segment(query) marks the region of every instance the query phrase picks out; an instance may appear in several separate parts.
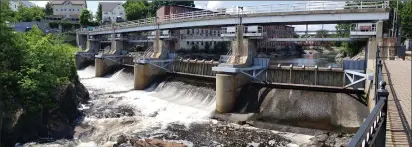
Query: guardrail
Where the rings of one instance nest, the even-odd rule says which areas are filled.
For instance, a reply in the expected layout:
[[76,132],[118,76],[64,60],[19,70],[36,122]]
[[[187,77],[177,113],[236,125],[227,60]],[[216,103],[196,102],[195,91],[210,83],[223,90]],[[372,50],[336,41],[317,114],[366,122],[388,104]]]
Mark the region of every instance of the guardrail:
[[389,92],[385,89],[386,83],[383,79],[382,70],[382,62],[379,55],[379,47],[377,47],[376,61],[375,72],[375,106],[372,111],[364,122],[360,127],[348,145],[350,147],[355,147],[378,146],[385,146],[386,138],[387,109],[388,105],[388,100]]
[[369,2],[357,1],[350,3],[339,1],[330,1],[328,2],[304,2],[288,4],[261,5],[259,6],[250,6],[226,8],[220,8],[208,10],[192,11],[190,12],[167,15],[161,18],[152,17],[148,18],[118,23],[107,25],[103,25],[91,28],[87,28],[79,29],[78,32],[83,33],[101,31],[105,31],[114,29],[135,27],[139,26],[148,25],[154,25],[157,23],[165,23],[173,21],[190,20],[190,19],[201,18],[229,16],[234,16],[254,14],[270,13],[281,12],[291,12],[308,11],[329,10],[356,9],[386,8],[389,6],[389,1],[383,1]]

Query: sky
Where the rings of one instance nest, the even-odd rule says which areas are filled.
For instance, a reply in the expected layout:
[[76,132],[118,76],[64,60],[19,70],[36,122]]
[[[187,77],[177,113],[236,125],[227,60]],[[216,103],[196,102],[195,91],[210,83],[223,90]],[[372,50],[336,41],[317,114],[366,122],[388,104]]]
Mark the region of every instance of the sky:
[[[228,8],[232,8],[238,6],[244,6],[244,7],[248,6],[252,6],[271,5],[280,4],[301,3],[301,1],[194,1],[196,7],[204,9]],[[314,31],[324,28],[322,29],[331,30],[335,30],[335,24],[327,24],[323,25],[309,25],[308,28],[309,31]],[[87,1],[87,5],[89,10],[94,14],[96,13],[99,1]],[[29,1],[41,7],[45,7],[47,1]],[[304,25],[292,25],[294,26],[296,31],[302,31],[306,30],[306,26]],[[103,1],[106,2],[120,2],[118,1]],[[119,1],[122,2],[126,2],[124,1]]]

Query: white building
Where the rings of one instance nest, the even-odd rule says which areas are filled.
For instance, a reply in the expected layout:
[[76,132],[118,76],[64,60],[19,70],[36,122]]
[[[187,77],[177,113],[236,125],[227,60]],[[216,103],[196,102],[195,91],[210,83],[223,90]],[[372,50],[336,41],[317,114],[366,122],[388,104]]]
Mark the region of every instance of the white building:
[[104,22],[108,22],[112,23],[116,22],[116,18],[119,17],[120,17],[124,20],[126,20],[125,15],[125,10],[123,6],[122,7],[122,3],[118,2],[99,2],[99,3],[102,7],[102,23]]
[[18,9],[20,2],[22,3],[21,4],[25,7],[31,8],[32,7],[36,6],[36,5],[28,1],[13,1],[9,1],[9,8],[10,6],[11,10],[16,11],[18,11]]
[[86,3],[84,0],[70,0],[72,1],[67,0],[65,1],[53,1],[51,2],[53,9],[53,15],[58,16],[60,16],[68,18],[78,18],[80,14],[83,9],[87,8]]

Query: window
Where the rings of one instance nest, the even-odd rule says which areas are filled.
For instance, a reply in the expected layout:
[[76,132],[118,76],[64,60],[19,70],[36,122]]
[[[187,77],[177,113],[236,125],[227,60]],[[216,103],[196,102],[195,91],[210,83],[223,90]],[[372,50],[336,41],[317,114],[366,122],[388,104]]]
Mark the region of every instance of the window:
[[79,11],[79,9],[76,10]]
[[63,11],[63,9],[60,10]]
[[202,47],[203,46],[203,42],[201,42]]
[[118,14],[123,15],[123,13],[121,12]]
[[66,9],[63,10],[66,11]]
[[188,40],[187,42],[186,42],[188,46],[189,44]]
[[58,11],[58,9],[55,10]]
[[109,12],[105,12],[103,13],[107,15],[108,13]]

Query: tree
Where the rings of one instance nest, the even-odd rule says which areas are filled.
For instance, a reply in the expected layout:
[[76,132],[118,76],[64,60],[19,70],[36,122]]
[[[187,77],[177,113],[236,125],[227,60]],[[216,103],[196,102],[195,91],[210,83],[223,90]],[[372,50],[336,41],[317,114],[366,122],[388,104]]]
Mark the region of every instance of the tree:
[[39,7],[34,7],[28,8],[22,5],[24,4],[20,3],[18,7],[17,15],[16,16],[18,21],[29,22],[33,20],[33,19],[37,17],[38,18],[44,18],[45,14],[43,9]]
[[102,20],[102,6],[100,3],[98,6],[98,9],[96,13],[96,18],[98,22],[101,22]]
[[80,16],[79,17],[79,22],[82,27],[86,27],[86,26],[90,25],[90,24],[92,17],[91,13],[86,9],[83,9],[81,12]]
[[9,1],[7,0],[1,0],[0,3],[0,21],[9,22],[15,22],[17,21],[16,14],[15,12],[10,9],[9,5]]
[[402,36],[405,38],[411,39],[412,37],[412,1],[404,1],[403,6],[400,12],[401,20],[402,32]]
[[328,35],[328,31],[327,30],[323,30],[321,29],[316,31],[316,35],[314,35],[318,38],[323,38],[327,36]]
[[53,15],[53,8],[50,2],[47,2],[45,6],[44,13],[47,15]]
[[135,20],[140,19],[147,18],[149,14],[147,13],[149,12],[148,9],[149,8],[148,6],[149,4],[145,1],[130,1],[130,0],[123,4],[123,5],[125,9],[126,17],[127,20]]

